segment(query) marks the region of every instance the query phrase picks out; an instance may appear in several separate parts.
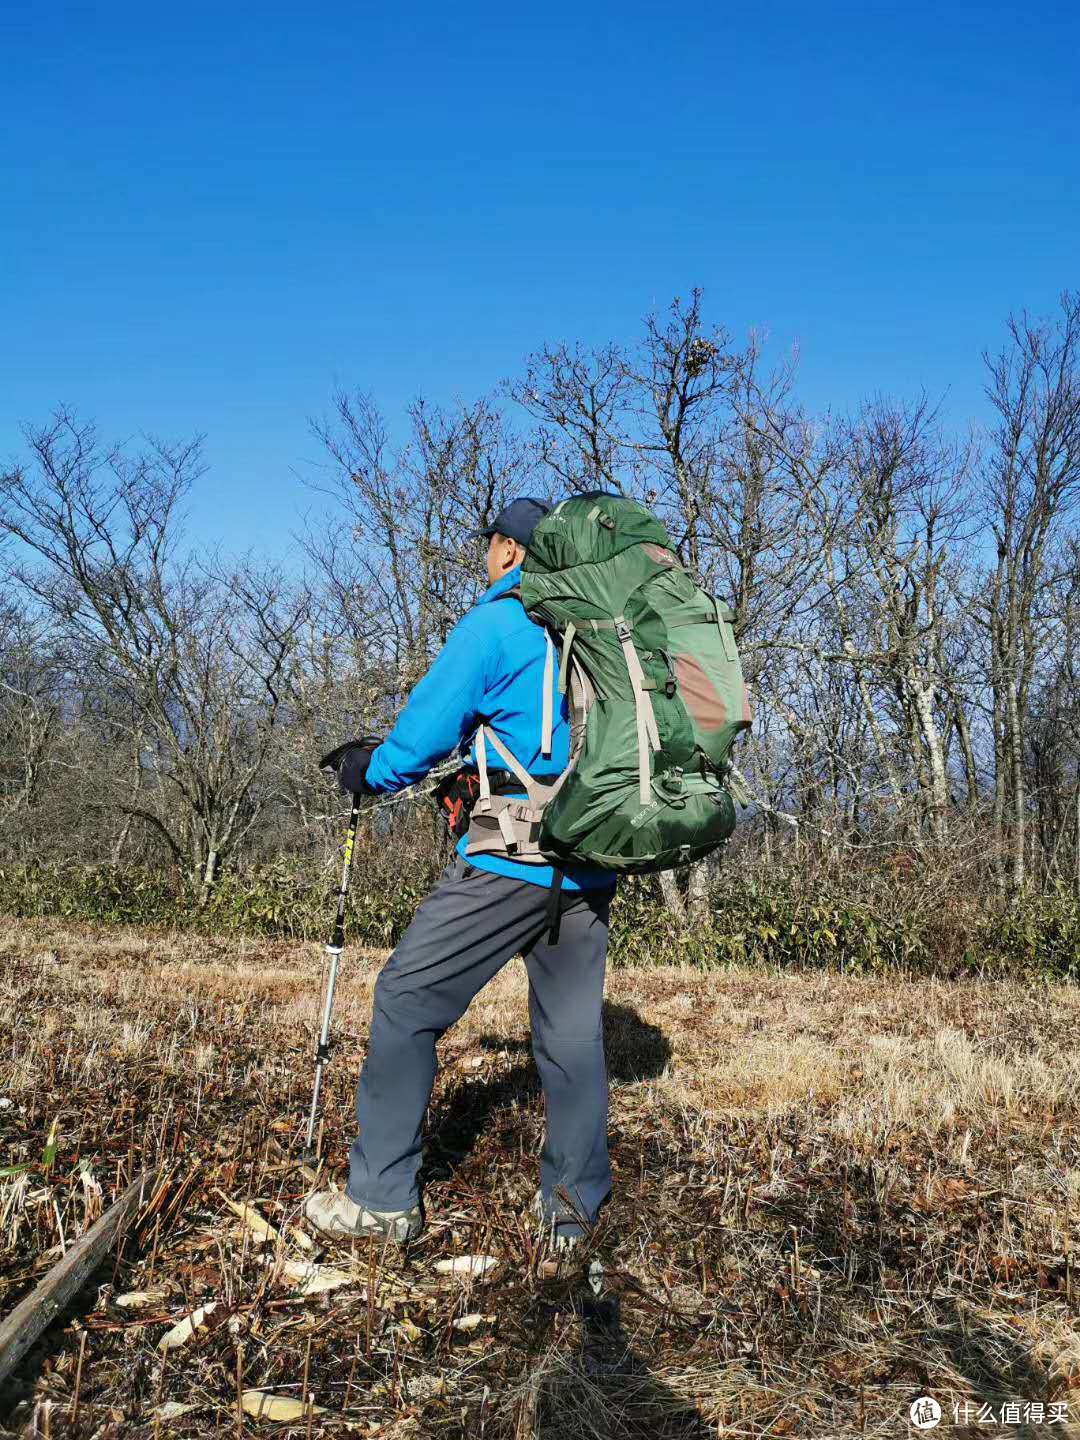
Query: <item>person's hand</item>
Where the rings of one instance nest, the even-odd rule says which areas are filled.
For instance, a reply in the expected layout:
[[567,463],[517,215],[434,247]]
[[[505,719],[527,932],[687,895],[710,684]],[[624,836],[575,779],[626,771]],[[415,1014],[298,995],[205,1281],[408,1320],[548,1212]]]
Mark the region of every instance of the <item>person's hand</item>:
[[319,768],[336,772],[339,784],[343,791],[352,794],[369,794],[374,793],[366,784],[365,776],[374,750],[382,742],[380,737],[366,736],[345,741],[319,760]]

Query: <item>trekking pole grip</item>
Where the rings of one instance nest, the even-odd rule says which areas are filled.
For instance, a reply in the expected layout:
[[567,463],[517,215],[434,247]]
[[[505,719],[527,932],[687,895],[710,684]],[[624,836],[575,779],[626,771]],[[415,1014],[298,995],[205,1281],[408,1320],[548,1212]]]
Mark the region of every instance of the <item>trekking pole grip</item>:
[[344,921],[351,870],[351,864],[357,831],[360,808],[360,795],[354,793],[344,849],[342,874],[338,894],[336,915],[332,939],[326,947],[328,951],[340,953],[344,947]]

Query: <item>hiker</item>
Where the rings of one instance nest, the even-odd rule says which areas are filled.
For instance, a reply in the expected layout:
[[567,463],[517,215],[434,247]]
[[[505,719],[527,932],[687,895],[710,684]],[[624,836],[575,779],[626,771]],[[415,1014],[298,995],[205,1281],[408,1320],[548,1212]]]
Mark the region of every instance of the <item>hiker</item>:
[[[355,1097],[359,1134],[352,1147],[345,1192],[323,1191],[309,1197],[304,1213],[320,1230],[335,1236],[412,1239],[422,1228],[418,1174],[421,1161],[421,1127],[436,1075],[435,1041],[461,1017],[478,991],[517,953],[523,955],[528,975],[532,1048],[545,1093],[546,1127],[535,1208],[558,1248],[575,1244],[612,1188],[607,1145],[608,1090],[601,1021],[610,904],[615,884],[612,871],[570,866],[556,870],[540,856],[517,860],[503,805],[484,796],[486,817],[477,816],[469,855],[467,834],[376,980],[368,1048]],[[532,779],[550,784],[565,770],[571,734],[566,699],[557,689],[550,641],[543,628],[528,618],[516,593],[533,528],[550,508],[540,500],[521,498],[506,506],[486,529],[488,589],[451,632],[442,651],[414,690],[386,741],[339,747],[336,767],[341,788],[354,794],[386,794],[413,784],[480,731],[469,758],[492,796],[525,798],[522,777],[486,764],[505,753]]]

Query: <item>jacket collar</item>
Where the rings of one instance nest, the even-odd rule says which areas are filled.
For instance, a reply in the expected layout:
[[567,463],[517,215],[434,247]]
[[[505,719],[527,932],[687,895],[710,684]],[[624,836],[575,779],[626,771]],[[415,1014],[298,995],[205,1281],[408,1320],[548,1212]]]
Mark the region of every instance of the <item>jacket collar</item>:
[[503,593],[520,585],[521,579],[521,565],[515,567],[491,586],[481,595],[476,603],[481,604],[488,603],[499,598]]

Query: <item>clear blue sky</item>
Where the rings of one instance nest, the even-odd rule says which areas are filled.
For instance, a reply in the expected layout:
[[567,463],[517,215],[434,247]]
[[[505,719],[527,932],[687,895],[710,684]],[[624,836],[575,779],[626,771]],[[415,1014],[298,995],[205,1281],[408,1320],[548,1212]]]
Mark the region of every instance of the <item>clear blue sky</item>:
[[737,331],[766,325],[779,347],[799,340],[806,401],[846,408],[867,391],[948,393],[945,412],[958,425],[982,412],[979,351],[998,342],[1009,308],[1051,309],[1061,288],[1080,284],[1080,6],[1061,3],[803,4],[654,3],[226,5],[117,4],[10,8],[5,18],[0,314],[3,326],[0,454],[17,449],[17,425],[65,401],[97,419],[106,435],[205,433],[211,470],[192,508],[197,535],[281,551],[307,497],[294,474],[317,454],[306,427],[339,382],[373,392],[393,416],[415,391],[444,402],[488,390],[544,340],[630,338],[645,310],[702,284],[709,314]]

